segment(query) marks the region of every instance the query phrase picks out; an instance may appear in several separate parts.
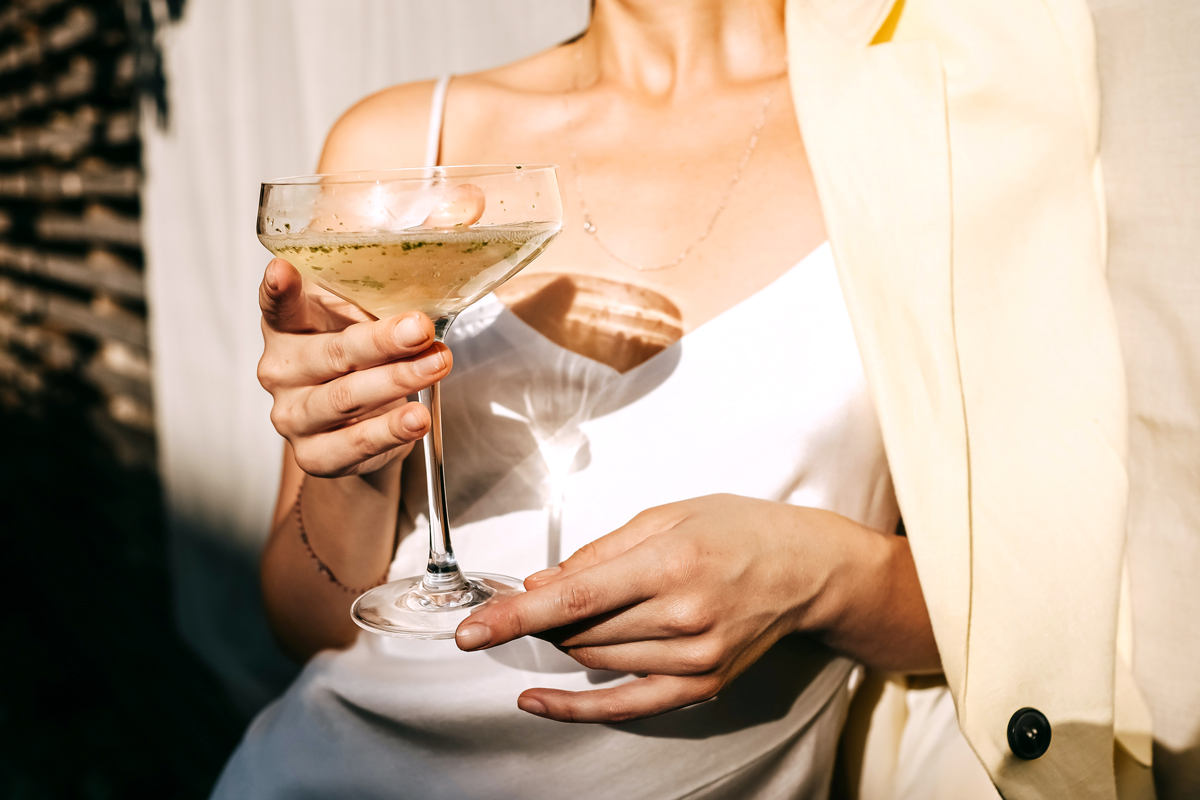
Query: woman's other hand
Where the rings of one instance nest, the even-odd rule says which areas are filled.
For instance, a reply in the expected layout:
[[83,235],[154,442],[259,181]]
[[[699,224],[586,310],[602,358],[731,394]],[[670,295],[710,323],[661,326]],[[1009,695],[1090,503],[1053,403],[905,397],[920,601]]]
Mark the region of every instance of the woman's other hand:
[[423,406],[405,398],[445,377],[452,365],[449,349],[434,340],[433,324],[419,312],[385,320],[373,320],[356,307],[326,292],[306,286],[292,264],[278,258],[270,261],[259,289],[265,350],[258,368],[258,380],[274,399],[270,420],[292,446],[296,463],[308,474],[322,478],[371,473],[397,457],[404,457],[429,428],[429,414]]
[[468,651],[496,645],[534,633],[558,646],[586,667],[646,674],[619,687],[583,692],[531,688],[517,700],[523,710],[560,721],[613,722],[651,716],[712,698],[787,633],[810,633],[840,650],[881,668],[920,671],[939,669],[938,655],[906,538],[876,532],[834,513],[720,494],[647,510],[618,530],[586,546],[557,568],[530,576],[524,594],[477,612],[460,625],[457,644]]

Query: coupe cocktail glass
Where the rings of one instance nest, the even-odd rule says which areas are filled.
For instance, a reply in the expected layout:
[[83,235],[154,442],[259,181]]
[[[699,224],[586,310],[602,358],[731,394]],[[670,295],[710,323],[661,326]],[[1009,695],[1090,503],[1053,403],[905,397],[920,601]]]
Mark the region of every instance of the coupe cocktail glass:
[[[305,176],[275,180],[262,184],[257,225],[259,239],[273,254],[290,262],[310,281],[380,319],[419,309],[433,321],[437,340],[441,342],[457,315],[536,258],[561,231],[563,215],[555,166],[497,165],[493,166],[453,166]],[[427,639],[452,638],[459,623],[477,608],[523,591],[521,580],[491,573],[462,573],[451,546],[443,466],[439,384],[419,393],[431,416],[431,430],[423,439],[429,500],[430,550],[425,574],[388,583],[364,593],[352,606],[352,618],[362,628],[385,635]]]

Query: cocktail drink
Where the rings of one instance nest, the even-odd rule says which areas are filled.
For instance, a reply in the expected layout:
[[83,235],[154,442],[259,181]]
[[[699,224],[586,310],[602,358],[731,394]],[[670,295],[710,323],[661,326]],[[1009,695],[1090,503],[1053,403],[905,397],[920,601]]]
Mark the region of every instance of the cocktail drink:
[[289,235],[260,235],[260,240],[275,255],[289,261],[307,278],[381,319],[418,309],[434,320],[448,320],[502,282],[539,253],[560,230],[552,223],[528,223],[513,225],[366,233],[320,233]]
[[[425,313],[434,323],[436,337],[440,342],[458,314],[535,259],[562,229],[562,209],[554,166],[503,165],[389,170],[280,179],[262,184],[258,217],[258,239],[275,255],[289,261],[310,281],[381,319],[415,310]],[[521,580],[488,573],[462,573],[450,541],[441,445],[440,386],[436,384],[419,394],[431,415],[431,430],[423,439],[429,496],[430,553],[425,574],[385,584],[358,597],[351,610],[355,622],[369,631],[394,636],[431,639],[451,638],[462,619],[481,606],[522,591]]]

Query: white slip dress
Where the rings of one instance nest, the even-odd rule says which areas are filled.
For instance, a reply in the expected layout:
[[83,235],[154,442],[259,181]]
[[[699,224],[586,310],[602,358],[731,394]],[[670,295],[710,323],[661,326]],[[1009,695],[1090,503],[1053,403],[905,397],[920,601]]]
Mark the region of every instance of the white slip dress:
[[[528,576],[656,505],[721,492],[827,509],[878,529],[895,526],[898,513],[879,428],[828,245],[822,245],[769,285],[625,374],[558,346],[527,325],[491,294],[462,314],[447,336],[455,364],[442,392],[447,484],[456,553],[466,569]],[[536,686],[585,691],[636,679],[631,675],[586,669],[548,644],[530,637],[485,652],[463,653],[450,641],[390,639],[363,633],[351,648],[316,655],[288,691],[256,717],[213,791],[216,800],[330,798],[671,800],[675,798],[754,800],[828,797],[838,739],[861,667],[799,636],[785,637],[716,699],[650,719],[613,725],[560,723],[532,716],[515,707],[518,694]],[[399,546],[389,577],[421,574],[426,558],[424,473],[418,449],[404,469],[404,500],[411,530]],[[428,164],[436,163],[444,81],[435,93]]]

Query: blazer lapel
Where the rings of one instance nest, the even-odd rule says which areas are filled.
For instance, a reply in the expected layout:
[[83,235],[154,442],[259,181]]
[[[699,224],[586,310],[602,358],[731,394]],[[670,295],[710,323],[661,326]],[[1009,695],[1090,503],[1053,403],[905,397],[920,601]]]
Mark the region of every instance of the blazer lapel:
[[845,13],[846,4],[819,4],[811,0],[792,0],[786,5],[790,77],[794,101],[825,219],[825,223],[866,374],[875,400],[889,461],[948,681],[958,698],[965,682],[971,591],[971,529],[966,426],[955,336],[951,251],[952,233],[950,160],[944,78],[938,50],[932,42],[870,43],[892,4],[880,2],[856,15]]

